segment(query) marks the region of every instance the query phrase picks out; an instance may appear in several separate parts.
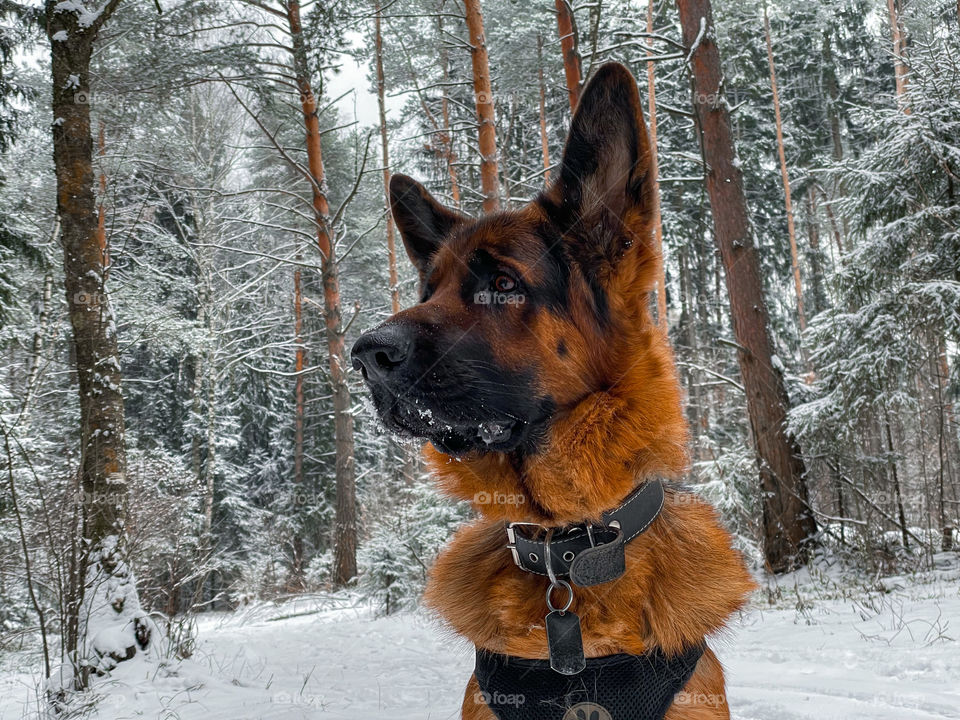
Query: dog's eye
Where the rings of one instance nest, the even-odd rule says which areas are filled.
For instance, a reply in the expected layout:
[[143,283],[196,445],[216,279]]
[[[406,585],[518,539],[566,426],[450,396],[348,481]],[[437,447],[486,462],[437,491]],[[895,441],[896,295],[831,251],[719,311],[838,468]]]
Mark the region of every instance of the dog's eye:
[[494,288],[497,292],[506,293],[510,292],[516,289],[516,282],[513,278],[506,274],[501,273],[495,277],[493,284]]

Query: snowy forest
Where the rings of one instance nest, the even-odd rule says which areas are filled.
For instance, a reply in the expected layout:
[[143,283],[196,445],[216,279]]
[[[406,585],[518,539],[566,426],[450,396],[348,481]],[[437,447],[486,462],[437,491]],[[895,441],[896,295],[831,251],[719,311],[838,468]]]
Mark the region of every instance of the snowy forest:
[[[418,607],[431,562],[472,508],[444,497],[429,480],[415,443],[392,437],[378,420],[349,350],[361,333],[418,300],[418,282],[388,208],[390,175],[410,174],[448,206],[473,216],[523,205],[555,176],[577,98],[588,78],[606,61],[623,62],[639,82],[659,190],[655,233],[664,261],[650,311],[674,349],[690,436],[688,484],[716,507],[758,582],[753,605],[725,641],[734,718],[958,718],[960,588],[960,104],[960,3],[947,0],[163,0],[0,0],[0,718],[454,718],[472,662]],[[753,246],[749,262],[725,263],[744,237]],[[712,182],[713,167],[735,167],[740,183]],[[788,692],[760,678],[780,661]]]

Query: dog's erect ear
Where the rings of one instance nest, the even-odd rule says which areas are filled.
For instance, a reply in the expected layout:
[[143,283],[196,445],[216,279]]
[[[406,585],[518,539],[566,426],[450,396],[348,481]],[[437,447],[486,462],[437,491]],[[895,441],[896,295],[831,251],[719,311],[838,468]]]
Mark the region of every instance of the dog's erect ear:
[[422,277],[432,257],[440,247],[445,237],[467,217],[443,206],[427,191],[425,187],[408,176],[398,174],[392,176],[390,182],[390,194],[391,210],[401,235],[408,256]]
[[618,63],[607,63],[600,67],[581,94],[566,143],[558,178],[543,196],[563,232],[571,234],[579,247],[570,248],[574,255],[601,255],[611,261],[634,240],[629,233],[643,230],[644,220],[648,221],[652,204],[652,183],[649,176],[651,167],[650,147],[637,84],[629,69]]

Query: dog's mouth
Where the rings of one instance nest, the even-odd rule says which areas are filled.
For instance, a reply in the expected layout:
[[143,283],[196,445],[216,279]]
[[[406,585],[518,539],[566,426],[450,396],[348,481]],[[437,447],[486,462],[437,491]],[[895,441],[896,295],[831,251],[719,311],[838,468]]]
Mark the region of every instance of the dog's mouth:
[[522,429],[524,425],[514,420],[483,421],[475,426],[471,425],[457,427],[448,426],[425,437],[440,451],[455,456],[461,456],[473,452],[495,451],[500,452],[509,452],[523,444],[524,433]]
[[487,421],[481,422],[478,426],[478,436],[487,446],[493,446],[506,441],[512,436],[514,427],[516,423],[514,420]]
[[444,410],[427,406],[419,398],[410,400],[394,398],[388,406],[377,408],[382,421],[390,431],[400,436],[428,440],[441,452],[458,457],[474,452],[509,452],[524,444],[532,424],[517,418],[501,417],[486,419],[467,419]]

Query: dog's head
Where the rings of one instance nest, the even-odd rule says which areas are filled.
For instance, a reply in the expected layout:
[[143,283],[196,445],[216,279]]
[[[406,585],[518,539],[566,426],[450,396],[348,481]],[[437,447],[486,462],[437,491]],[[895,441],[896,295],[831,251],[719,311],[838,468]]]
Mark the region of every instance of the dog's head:
[[584,90],[574,116],[557,176],[548,189],[522,208],[473,219],[439,204],[418,182],[395,174],[390,187],[393,214],[410,258],[420,274],[420,301],[359,338],[352,350],[354,367],[363,373],[382,421],[396,433],[429,440],[440,453],[463,458],[504,452],[514,459],[535,456],[549,444],[551,426],[586,398],[613,388],[656,342],[648,306],[660,262],[652,240],[653,192],[650,149],[636,82],[623,65],[602,65]]

